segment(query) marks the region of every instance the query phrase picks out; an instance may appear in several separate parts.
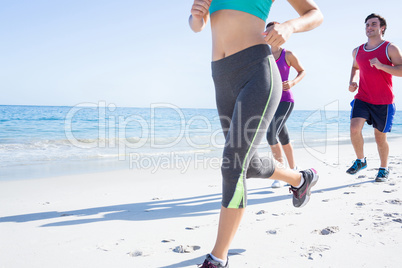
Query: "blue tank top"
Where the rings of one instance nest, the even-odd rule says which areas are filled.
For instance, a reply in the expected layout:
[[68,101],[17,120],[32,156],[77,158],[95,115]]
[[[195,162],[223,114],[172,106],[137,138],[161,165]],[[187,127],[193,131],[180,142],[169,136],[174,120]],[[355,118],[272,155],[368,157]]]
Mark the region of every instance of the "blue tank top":
[[213,0],[210,6],[209,10],[210,14],[211,14],[217,11],[226,9],[242,11],[251,14],[260,18],[264,21],[266,21],[272,4],[272,0]]

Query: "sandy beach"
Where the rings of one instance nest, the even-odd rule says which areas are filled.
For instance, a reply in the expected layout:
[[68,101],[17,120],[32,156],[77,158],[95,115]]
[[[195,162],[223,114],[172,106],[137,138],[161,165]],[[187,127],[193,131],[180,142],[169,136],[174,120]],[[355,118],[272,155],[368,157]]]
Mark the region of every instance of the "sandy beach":
[[[211,250],[215,241],[220,204],[221,188],[220,170],[212,163],[206,166],[193,162],[185,172],[179,169],[135,169],[89,174],[39,179],[8,181],[0,181],[0,267],[10,268],[19,267],[196,267]],[[375,183],[374,178],[379,166],[376,145],[370,142],[365,144],[368,168],[354,176],[344,173],[355,158],[351,144],[323,148],[297,149],[295,153],[298,166],[305,168],[313,167],[318,170],[320,178],[313,191],[310,202],[306,207],[299,209],[293,207],[288,188],[271,189],[272,180],[248,179],[248,206],[244,218],[230,250],[230,267],[342,267],[400,267],[399,255],[402,242],[402,200],[401,196],[402,174],[402,138],[390,139],[390,180],[385,183]]]

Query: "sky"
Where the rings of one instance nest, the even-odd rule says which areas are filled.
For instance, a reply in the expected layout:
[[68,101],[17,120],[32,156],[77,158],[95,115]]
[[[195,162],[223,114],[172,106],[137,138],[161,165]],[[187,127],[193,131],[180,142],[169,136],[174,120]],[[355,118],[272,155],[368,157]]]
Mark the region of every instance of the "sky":
[[[210,67],[211,55],[210,24],[200,33],[193,33],[188,26],[188,18],[193,0],[160,1],[118,0],[0,0],[0,105],[39,105],[72,106],[82,103],[94,103],[103,102],[123,107],[149,107],[153,103],[169,103],[182,108],[216,108],[215,97]],[[310,32],[294,34],[284,46],[296,54],[306,71],[306,77],[293,89],[295,100],[295,109],[301,110],[330,109],[349,110],[354,94],[348,91],[353,49],[366,41],[364,18],[375,11],[386,18],[388,25],[385,38],[402,48],[402,18],[400,14],[402,2],[395,0],[340,0],[336,1],[316,0],[324,15],[324,22],[320,27]],[[267,21],[283,22],[298,16],[286,0],[276,0]],[[395,104],[402,103],[402,78],[394,77]],[[291,71],[291,77],[297,75]]]

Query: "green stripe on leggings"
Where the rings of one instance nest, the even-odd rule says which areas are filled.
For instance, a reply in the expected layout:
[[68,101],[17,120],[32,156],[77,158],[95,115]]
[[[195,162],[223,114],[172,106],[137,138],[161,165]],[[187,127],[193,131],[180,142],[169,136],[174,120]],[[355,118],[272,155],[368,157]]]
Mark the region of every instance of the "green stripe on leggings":
[[242,171],[237,183],[236,186],[235,192],[228,206],[228,208],[240,208],[240,204],[243,200],[243,208],[245,207],[244,200],[244,188],[243,179],[246,169],[245,165],[250,151],[252,147],[260,126],[265,114],[271,97],[273,86],[273,75],[271,65],[271,61],[269,60],[270,73],[271,83],[269,96],[265,107],[259,123],[257,129],[257,130],[253,138],[250,146],[247,152],[244,160],[242,166]]

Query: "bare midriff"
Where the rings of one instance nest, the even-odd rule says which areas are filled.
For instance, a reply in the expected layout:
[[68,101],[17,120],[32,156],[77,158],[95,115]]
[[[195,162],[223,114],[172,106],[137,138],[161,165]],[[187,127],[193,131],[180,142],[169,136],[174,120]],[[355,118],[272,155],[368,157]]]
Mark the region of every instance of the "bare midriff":
[[265,22],[261,19],[253,15],[241,11],[231,10],[220,10],[215,12],[211,16],[212,42],[212,60],[216,61],[236,53],[254,45],[265,44],[263,33],[265,28]]

